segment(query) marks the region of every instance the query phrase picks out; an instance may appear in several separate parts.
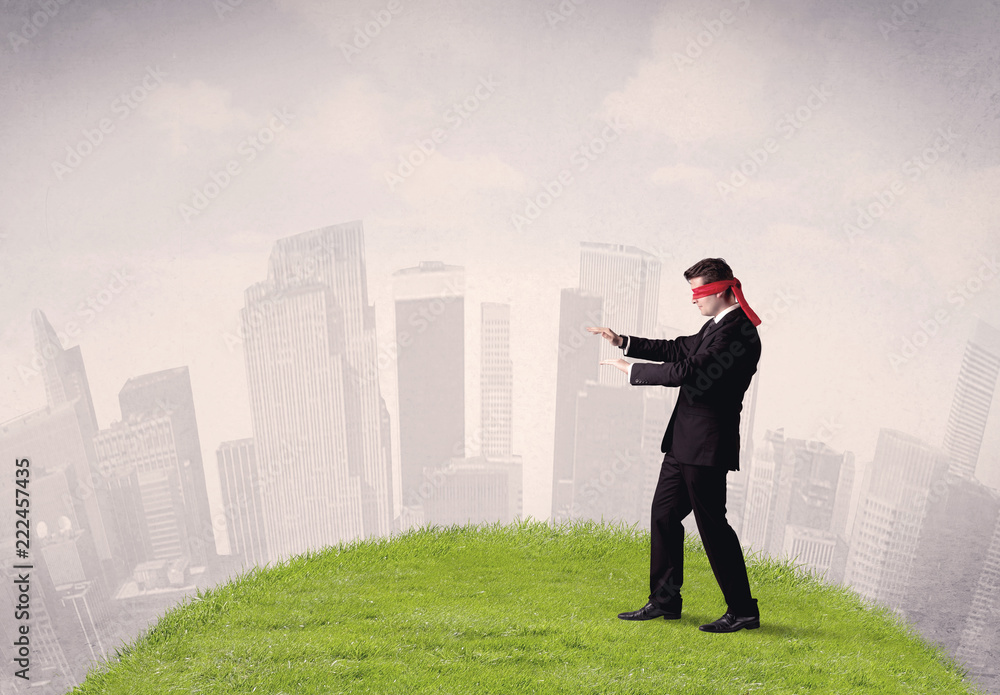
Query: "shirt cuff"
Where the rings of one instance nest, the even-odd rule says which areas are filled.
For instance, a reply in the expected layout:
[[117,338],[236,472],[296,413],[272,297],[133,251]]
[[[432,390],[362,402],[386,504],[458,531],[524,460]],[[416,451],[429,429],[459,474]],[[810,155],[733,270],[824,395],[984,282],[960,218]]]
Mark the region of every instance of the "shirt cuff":
[[635,363],[631,363],[629,366],[627,374],[629,383],[631,384],[631,375],[632,367],[633,367]]
[[627,336],[623,336],[623,345],[621,346],[623,350],[623,354],[627,355],[627,351],[629,344],[629,337]]

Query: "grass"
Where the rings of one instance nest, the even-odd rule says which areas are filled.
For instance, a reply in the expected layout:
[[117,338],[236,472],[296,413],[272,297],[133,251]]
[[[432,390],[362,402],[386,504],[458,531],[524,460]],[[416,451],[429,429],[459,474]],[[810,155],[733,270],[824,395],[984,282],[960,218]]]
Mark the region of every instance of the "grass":
[[726,608],[701,546],[695,538],[687,538],[683,618],[678,621],[620,621],[616,613],[642,607],[648,594],[649,533],[632,527],[580,522],[555,526],[531,519],[513,524],[419,529],[388,539],[355,542],[300,556],[268,569],[257,568],[229,583],[198,594],[163,616],[148,632],[120,649],[114,658],[94,668],[73,694],[298,693],[688,693],[907,693],[974,693],[961,668],[886,611],[870,607],[849,590],[829,586],[785,563],[749,557],[750,580],[761,611],[761,629],[727,634],[704,634],[696,626],[719,617]]

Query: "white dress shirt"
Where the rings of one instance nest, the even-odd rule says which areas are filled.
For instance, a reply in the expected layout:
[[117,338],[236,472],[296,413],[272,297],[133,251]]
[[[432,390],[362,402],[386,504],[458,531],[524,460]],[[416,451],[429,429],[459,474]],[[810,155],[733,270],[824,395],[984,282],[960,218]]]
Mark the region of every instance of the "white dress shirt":
[[[735,308],[739,306],[738,302],[735,302],[721,311],[714,317],[715,324],[719,322],[723,316]],[[628,336],[623,336],[624,343],[623,346],[623,352],[627,357],[628,343]],[[632,364],[629,365],[628,372],[628,380],[631,384],[631,374]]]

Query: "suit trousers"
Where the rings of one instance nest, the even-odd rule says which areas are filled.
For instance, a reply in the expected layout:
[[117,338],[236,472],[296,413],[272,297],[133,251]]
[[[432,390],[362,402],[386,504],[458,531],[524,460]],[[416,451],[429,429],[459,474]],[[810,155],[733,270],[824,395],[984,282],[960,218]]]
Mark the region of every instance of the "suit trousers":
[[701,538],[713,572],[727,603],[728,611],[738,616],[759,615],[756,600],[752,598],[742,549],[736,533],[726,519],[726,468],[680,464],[668,453],[664,458],[651,507],[650,603],[680,611],[680,590],[683,583],[684,519],[693,510]]

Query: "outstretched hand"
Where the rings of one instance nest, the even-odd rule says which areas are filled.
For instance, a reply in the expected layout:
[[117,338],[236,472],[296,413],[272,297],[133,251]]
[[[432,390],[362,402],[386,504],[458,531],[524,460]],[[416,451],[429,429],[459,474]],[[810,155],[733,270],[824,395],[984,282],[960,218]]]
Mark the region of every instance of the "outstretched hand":
[[620,347],[624,341],[622,337],[609,328],[605,327],[586,327],[587,330],[593,334],[599,334],[610,342],[614,347]]
[[[587,327],[587,330],[593,334],[599,334],[610,342],[614,347],[621,347],[625,340],[608,327]],[[630,363],[622,358],[616,359],[602,360],[599,364],[613,366],[625,373],[628,374]]]
[[623,372],[627,374],[629,373],[629,367],[631,363],[623,359],[620,358],[612,360],[603,360],[599,363],[604,366],[605,364],[614,366]]

